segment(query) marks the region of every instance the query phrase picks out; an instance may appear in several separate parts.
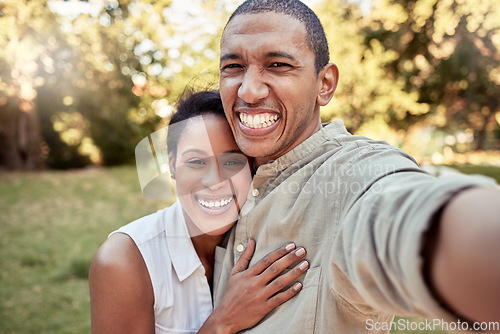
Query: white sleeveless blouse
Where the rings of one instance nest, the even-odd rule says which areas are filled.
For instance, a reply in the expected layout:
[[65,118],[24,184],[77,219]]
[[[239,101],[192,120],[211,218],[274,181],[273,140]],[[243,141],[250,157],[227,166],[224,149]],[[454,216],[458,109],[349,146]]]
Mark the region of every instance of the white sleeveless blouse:
[[205,271],[189,237],[186,228],[181,206],[177,201],[171,206],[139,219],[111,233],[124,233],[131,237],[139,249],[147,267],[154,291],[154,297],[155,333],[160,334],[166,333],[177,334],[196,333],[213,310],[211,292],[205,275]]

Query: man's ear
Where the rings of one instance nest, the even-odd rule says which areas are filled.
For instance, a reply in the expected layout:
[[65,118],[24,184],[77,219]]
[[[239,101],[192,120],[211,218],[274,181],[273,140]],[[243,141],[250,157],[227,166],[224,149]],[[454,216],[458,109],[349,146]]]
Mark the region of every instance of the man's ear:
[[176,163],[174,155],[171,151],[168,155],[168,162],[169,168],[171,175],[172,179],[175,179],[175,165]]
[[318,76],[318,80],[320,85],[319,90],[317,97],[317,102],[319,106],[323,106],[327,105],[332,98],[337,87],[339,77],[339,73],[338,68],[335,64],[329,63],[319,72]]

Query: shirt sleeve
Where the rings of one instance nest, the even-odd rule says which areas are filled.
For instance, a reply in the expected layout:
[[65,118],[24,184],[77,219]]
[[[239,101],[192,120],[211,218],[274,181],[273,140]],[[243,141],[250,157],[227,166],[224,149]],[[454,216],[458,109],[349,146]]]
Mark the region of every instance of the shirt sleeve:
[[462,190],[473,187],[496,186],[495,182],[487,177],[459,175],[436,178],[420,170],[413,159],[400,150],[383,145],[377,147],[360,148],[352,157],[341,176],[345,183],[357,186],[347,187],[343,194],[338,233],[336,233],[332,249],[332,261],[333,291],[358,309],[366,308],[389,312],[393,314],[443,319],[447,321],[453,321],[457,318],[446,310],[432,295],[424,279],[422,248],[426,235],[436,215],[451,198]]

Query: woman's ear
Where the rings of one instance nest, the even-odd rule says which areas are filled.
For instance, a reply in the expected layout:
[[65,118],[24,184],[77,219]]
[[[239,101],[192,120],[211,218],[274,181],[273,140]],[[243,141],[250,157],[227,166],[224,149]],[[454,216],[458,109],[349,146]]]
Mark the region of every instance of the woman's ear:
[[319,72],[318,76],[318,80],[320,84],[319,91],[317,98],[317,102],[319,106],[323,106],[327,105],[332,98],[337,87],[339,77],[339,73],[338,68],[335,64],[329,63]]
[[171,178],[175,180],[175,166],[176,164],[175,157],[172,151],[168,155],[168,161],[169,169],[171,174]]

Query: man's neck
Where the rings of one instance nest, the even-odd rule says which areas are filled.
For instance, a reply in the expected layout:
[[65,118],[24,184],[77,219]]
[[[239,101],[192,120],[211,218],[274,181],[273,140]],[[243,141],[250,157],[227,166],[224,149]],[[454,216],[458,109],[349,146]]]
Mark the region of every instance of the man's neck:
[[263,165],[273,161],[279,158],[284,155],[298,146],[304,141],[317,132],[322,128],[321,122],[319,120],[316,126],[315,126],[308,137],[303,138],[303,140],[296,142],[291,145],[277,156],[255,157],[254,160],[254,165],[255,169]]

